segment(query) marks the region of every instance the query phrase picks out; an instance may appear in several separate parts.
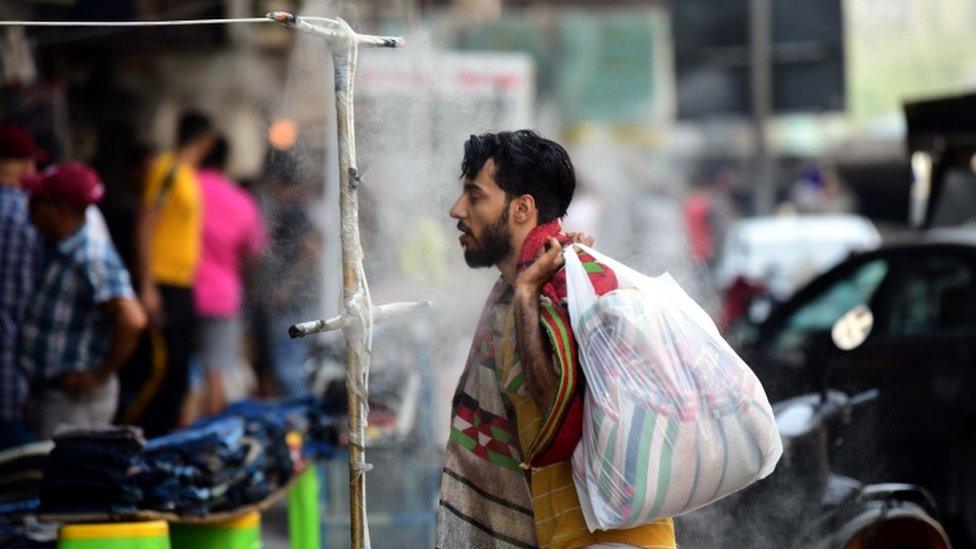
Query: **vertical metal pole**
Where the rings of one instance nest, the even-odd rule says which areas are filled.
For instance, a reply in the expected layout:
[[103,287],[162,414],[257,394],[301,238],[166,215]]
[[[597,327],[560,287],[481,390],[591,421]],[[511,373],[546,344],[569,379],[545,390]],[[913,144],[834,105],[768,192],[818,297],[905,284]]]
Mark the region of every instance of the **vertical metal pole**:
[[[343,300],[349,309],[357,309],[354,303],[362,305],[358,310],[368,312],[371,306],[366,295],[364,282],[360,276],[363,256],[360,240],[358,214],[358,173],[356,169],[353,90],[358,49],[355,40],[350,40],[333,50],[339,149],[341,238],[343,279]],[[365,511],[365,426],[366,406],[364,390],[370,358],[365,342],[366,335],[361,324],[353,322],[344,329],[347,345],[347,377],[350,487],[350,538],[353,549],[366,549],[370,547]]]
[[773,209],[775,198],[775,185],[772,162],[767,132],[768,121],[772,110],[772,5],[771,0],[750,0],[750,48],[751,90],[754,144],[755,199],[754,206],[757,215],[769,214]]
[[350,496],[350,540],[352,549],[370,549],[366,511],[365,490],[365,474],[370,468],[365,459],[365,430],[367,419],[368,372],[370,360],[370,335],[373,324],[429,305],[429,303],[395,303],[373,308],[362,263],[363,259],[358,220],[358,187],[360,183],[356,162],[354,104],[354,82],[359,44],[369,47],[402,47],[403,38],[359,35],[342,19],[299,18],[285,12],[271,12],[266,17],[284,24],[325,38],[331,49],[334,66],[335,99],[337,116],[337,139],[339,166],[340,237],[341,245],[343,289],[343,312],[336,318],[301,323],[289,328],[290,337],[303,337],[314,333],[342,328],[347,347],[347,375]]

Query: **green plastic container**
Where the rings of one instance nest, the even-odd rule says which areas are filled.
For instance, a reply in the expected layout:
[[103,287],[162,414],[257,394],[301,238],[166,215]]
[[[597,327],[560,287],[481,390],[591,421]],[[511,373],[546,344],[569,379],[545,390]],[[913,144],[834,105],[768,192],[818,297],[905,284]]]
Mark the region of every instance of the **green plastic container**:
[[148,522],[81,524],[64,525],[60,528],[57,545],[58,549],[170,549],[168,526],[165,521],[146,521]]
[[291,549],[321,549],[321,529],[318,491],[319,487],[318,475],[314,464],[309,464],[289,491],[288,498],[289,533]]
[[172,524],[170,538],[172,545],[172,549],[260,549],[261,545],[260,524],[260,513],[255,511],[231,520],[223,522],[204,524]]

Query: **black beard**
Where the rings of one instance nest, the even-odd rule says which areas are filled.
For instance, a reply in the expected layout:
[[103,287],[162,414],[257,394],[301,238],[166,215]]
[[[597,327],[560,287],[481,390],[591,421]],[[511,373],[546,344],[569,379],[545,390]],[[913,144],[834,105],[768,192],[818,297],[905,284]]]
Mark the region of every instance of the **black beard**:
[[474,246],[474,237],[469,234],[470,244],[464,249],[464,258],[468,266],[472,268],[486,268],[494,266],[511,253],[511,233],[508,226],[508,210],[507,205],[497,221],[486,227],[478,241],[478,246]]

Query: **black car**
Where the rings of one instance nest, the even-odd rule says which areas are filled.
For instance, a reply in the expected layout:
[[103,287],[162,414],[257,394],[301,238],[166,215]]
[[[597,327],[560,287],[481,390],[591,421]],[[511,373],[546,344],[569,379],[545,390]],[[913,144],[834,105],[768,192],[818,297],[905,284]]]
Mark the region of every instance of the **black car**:
[[[740,326],[729,338],[765,385],[771,402],[829,386],[853,394],[873,388],[880,389],[880,400],[865,419],[857,422],[857,432],[846,432],[848,442],[836,456],[836,469],[868,482],[898,481],[922,484],[936,496],[943,516],[953,524],[957,545],[976,544],[976,230],[947,233],[852,256],[808,284],[757,326]],[[861,346],[850,352],[837,349],[831,337],[831,327],[842,315],[860,304],[868,305],[875,319],[869,336]]]

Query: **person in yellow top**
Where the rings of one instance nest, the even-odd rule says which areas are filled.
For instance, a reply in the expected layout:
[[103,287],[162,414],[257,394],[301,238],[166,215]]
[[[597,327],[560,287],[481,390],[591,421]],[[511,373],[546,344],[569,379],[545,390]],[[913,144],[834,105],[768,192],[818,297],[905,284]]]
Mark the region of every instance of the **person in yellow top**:
[[[588,237],[563,233],[560,221],[572,200],[576,182],[572,162],[563,147],[528,130],[474,135],[465,144],[462,165],[462,192],[449,213],[457,222],[466,263],[473,268],[497,268],[502,275],[488,297],[452,405],[451,428],[441,483],[436,546],[441,549],[515,547],[556,549],[641,547],[676,548],[674,525],[670,517],[628,529],[589,532],[581,507],[569,459],[581,436],[582,388],[572,332],[565,309],[566,286],[560,246]],[[598,293],[616,288],[616,276],[584,253],[580,256]]]
[[134,369],[143,370],[138,389],[127,404],[121,416],[122,421],[142,426],[147,436],[159,436],[177,427],[188,385],[188,366],[196,321],[192,289],[200,254],[202,231],[202,196],[195,169],[209,151],[214,140],[214,129],[208,117],[198,112],[189,111],[182,114],[178,124],[176,148],[173,152],[160,155],[152,164],[147,173],[141,210],[137,228],[137,244],[139,296],[151,322],[144,357]]

